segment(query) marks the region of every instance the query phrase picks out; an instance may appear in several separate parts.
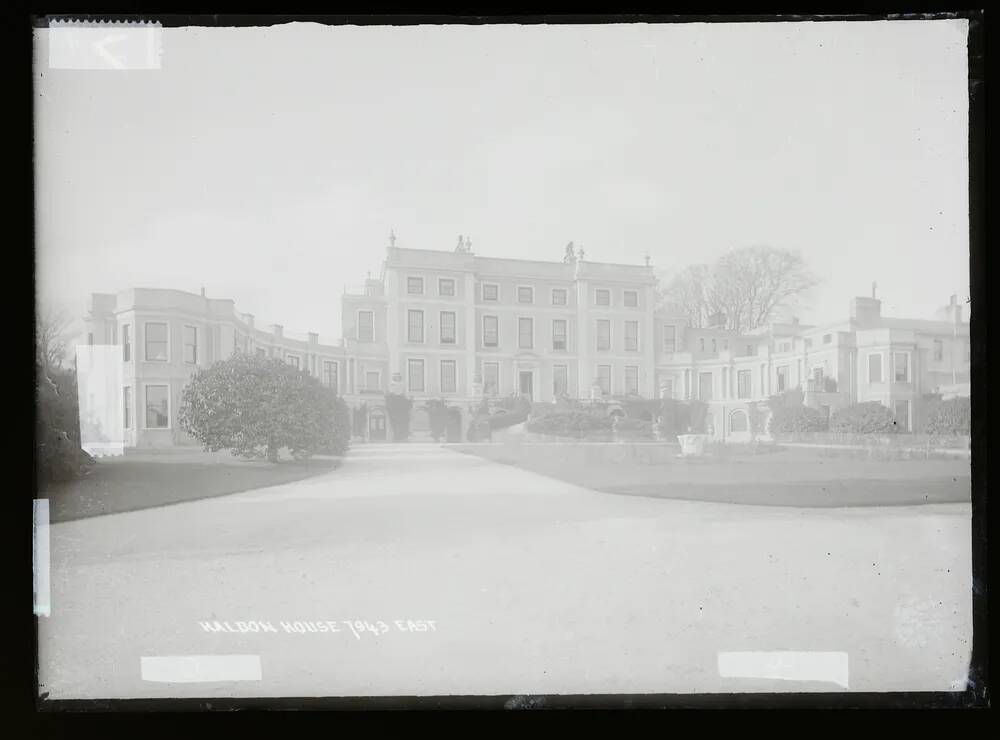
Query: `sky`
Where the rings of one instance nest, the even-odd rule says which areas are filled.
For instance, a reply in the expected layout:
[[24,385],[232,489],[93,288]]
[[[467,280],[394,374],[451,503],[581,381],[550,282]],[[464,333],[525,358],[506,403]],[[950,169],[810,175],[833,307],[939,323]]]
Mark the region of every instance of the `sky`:
[[822,282],[793,309],[804,324],[844,319],[851,296],[868,295],[875,280],[886,316],[928,317],[952,295],[968,300],[967,21],[361,27],[295,23],[270,27],[162,29],[162,67],[154,70],[49,69],[46,30],[37,31],[35,55],[36,283],[39,301],[83,316],[90,294],[139,287],[173,288],[236,300],[237,310],[255,314],[258,324],[281,323],[290,334],[317,330],[325,340],[340,337],[340,295],[379,271],[391,229],[401,247],[451,250],[462,233],[478,255],[560,260],[569,240],[585,248],[587,260],[643,264],[644,253],[664,276],[741,246],[762,245],[798,251]]

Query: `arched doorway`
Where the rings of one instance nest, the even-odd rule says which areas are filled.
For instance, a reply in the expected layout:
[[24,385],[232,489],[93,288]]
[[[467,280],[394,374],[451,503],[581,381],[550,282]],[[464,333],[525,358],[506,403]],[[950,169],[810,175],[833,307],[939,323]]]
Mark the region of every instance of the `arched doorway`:
[[387,437],[387,420],[385,411],[380,407],[374,407],[369,412],[369,424],[368,435],[370,441],[386,441]]

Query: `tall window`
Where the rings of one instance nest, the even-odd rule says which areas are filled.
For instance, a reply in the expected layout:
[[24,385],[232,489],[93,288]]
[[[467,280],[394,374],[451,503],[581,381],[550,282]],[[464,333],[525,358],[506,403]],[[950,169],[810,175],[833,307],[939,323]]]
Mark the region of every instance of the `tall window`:
[[165,323],[147,323],[145,327],[145,361],[168,361],[168,325]]
[[296,369],[300,369],[300,357],[293,355],[288,355],[286,359],[288,364]]
[[522,317],[518,319],[518,336],[519,348],[524,349],[529,349],[533,348],[533,319],[528,317]]
[[776,369],[777,385],[777,390],[779,393],[785,391],[788,385],[788,366],[781,366]]
[[456,361],[452,360],[442,360],[440,363],[440,390],[444,393],[456,393]]
[[553,342],[553,350],[567,350],[567,321],[563,319],[555,319],[552,324]]
[[933,357],[935,361],[943,361],[943,340],[934,339],[933,342]]
[[380,371],[365,371],[365,390],[372,391],[377,391],[380,387]]
[[122,327],[123,355],[123,360],[126,362],[130,361],[131,357],[131,338],[130,325],[124,324]]
[[717,352],[717,340],[713,338],[711,341],[712,350],[713,354]]
[[639,321],[625,321],[625,334],[624,339],[626,351],[638,351],[638,347]]
[[556,288],[552,290],[552,304],[564,306],[567,305],[567,290],[563,288]]
[[804,342],[805,345],[805,349],[811,349],[813,345],[813,340],[810,338],[806,338]]
[[894,376],[895,382],[901,383],[905,383],[909,382],[909,354],[905,353],[894,353]]
[[484,301],[492,301],[494,302],[498,300],[498,284],[484,283],[482,286],[482,297]]
[[418,343],[424,342],[424,321],[423,310],[415,309],[408,309],[408,341]]
[[131,418],[131,391],[130,387],[126,386],[123,389],[123,409],[124,429],[130,429],[132,425]]
[[184,362],[190,364],[197,364],[198,358],[197,331],[197,327],[188,326],[184,326],[183,330],[184,358]]
[[610,306],[610,290],[606,289],[597,289],[595,292],[595,303],[599,306]]
[[423,294],[424,290],[424,282],[422,277],[407,277],[407,290],[408,294]]
[[670,325],[666,325],[664,328],[664,353],[672,353],[676,351],[676,326]]
[[484,347],[498,347],[498,316],[483,316],[483,343]]
[[373,311],[367,310],[362,310],[358,312],[358,342],[370,343],[374,341],[374,316]]
[[450,297],[455,295],[455,280],[450,278],[440,278],[438,282],[439,284],[439,296],[446,296]]
[[444,344],[454,344],[456,341],[456,316],[455,312],[440,312],[440,341]]
[[749,399],[751,396],[751,370],[737,370],[737,397],[740,399]]
[[626,290],[623,294],[624,307],[634,308],[638,306],[638,295],[637,291],[630,290]]
[[705,351],[705,341],[704,337],[700,337],[702,338],[699,338],[699,343],[700,351],[703,352]]
[[412,392],[423,392],[425,388],[424,373],[424,361],[421,359],[408,359],[408,390]]
[[518,303],[527,304],[533,303],[533,288],[529,286],[522,286],[517,288]]
[[611,391],[611,365],[597,365],[597,384],[604,395],[610,395]]
[[712,373],[708,372],[706,373],[699,373],[699,399],[705,401],[710,401],[712,398]]
[[625,366],[625,390],[626,394],[637,395],[639,391],[638,370],[638,366]]
[[971,362],[971,341],[964,341],[964,350],[965,362],[967,363]]
[[145,389],[146,399],[146,411],[145,426],[150,429],[169,428],[169,387],[165,385],[147,385]]
[[881,354],[871,354],[868,359],[869,375],[869,382],[882,382],[883,378],[882,371],[882,358]]
[[760,385],[760,395],[767,395],[766,368],[766,366],[762,364],[760,367],[760,375],[759,379]]
[[597,350],[602,351],[606,351],[611,349],[611,324],[610,320],[600,318],[597,322],[597,334],[596,338],[597,344]]
[[663,378],[660,382],[660,398],[674,398],[674,378]]
[[755,346],[751,344],[750,345],[746,345],[746,355],[749,356],[753,356],[755,353]]
[[555,365],[553,368],[553,393],[556,398],[562,397],[568,393],[568,367],[565,365]]
[[494,396],[498,394],[499,384],[499,363],[493,362],[485,362],[483,365],[483,391],[485,395]]
[[334,361],[323,361],[323,383],[326,387],[336,389],[338,388],[338,363]]
[[256,355],[259,357],[265,357],[267,356],[267,352],[265,348],[261,347],[257,347],[256,350]]
[[824,334],[822,338],[823,345],[824,344],[830,344],[832,341],[832,335],[830,334]]

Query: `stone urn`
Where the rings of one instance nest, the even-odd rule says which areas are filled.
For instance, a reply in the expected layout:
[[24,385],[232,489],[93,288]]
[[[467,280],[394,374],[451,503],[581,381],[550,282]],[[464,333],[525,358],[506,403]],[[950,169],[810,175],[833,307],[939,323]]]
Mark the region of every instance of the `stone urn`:
[[698,434],[686,434],[682,435],[678,435],[677,438],[681,448],[681,457],[703,456],[705,443],[707,439],[709,439],[708,435]]

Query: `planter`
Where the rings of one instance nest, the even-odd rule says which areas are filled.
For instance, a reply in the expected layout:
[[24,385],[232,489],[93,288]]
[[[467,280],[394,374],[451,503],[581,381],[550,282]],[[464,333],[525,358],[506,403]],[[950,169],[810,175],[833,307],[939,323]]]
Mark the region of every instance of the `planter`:
[[711,439],[710,435],[696,434],[687,434],[683,435],[678,435],[677,438],[681,448],[681,455],[686,457],[691,456],[700,456],[704,455],[704,448],[706,441]]

